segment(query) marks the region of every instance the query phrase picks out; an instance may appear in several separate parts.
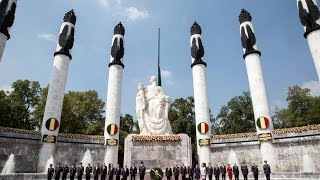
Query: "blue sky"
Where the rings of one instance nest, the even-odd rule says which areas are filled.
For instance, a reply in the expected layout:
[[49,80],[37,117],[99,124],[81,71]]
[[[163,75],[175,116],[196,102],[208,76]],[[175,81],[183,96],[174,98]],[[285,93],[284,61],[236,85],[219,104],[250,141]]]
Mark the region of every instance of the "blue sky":
[[191,26],[195,20],[201,25],[207,65],[207,78],[210,106],[215,117],[222,105],[226,104],[232,97],[239,95],[244,91],[249,90],[248,82],[240,40],[238,16],[243,7],[251,13],[256,34],[258,46],[262,54],[261,60],[271,109],[276,105],[285,107],[286,90],[289,86],[298,85],[311,88],[314,94],[319,95],[319,86],[315,69],[307,42],[303,35],[303,30],[299,20],[295,1],[281,1],[277,0],[259,1],[245,0],[239,1],[224,0],[208,1],[165,0],[157,1],[143,0],[139,1],[123,0],[18,0],[15,23],[11,29],[11,38],[7,43],[0,67],[0,89],[9,89],[11,83],[18,79],[28,79],[40,82],[43,87],[49,83],[53,61],[53,57],[60,28],[64,14],[71,9],[75,10],[77,17],[75,37],[75,45],[72,52],[73,59],[70,63],[66,91],[75,91],[96,90],[104,101],[107,93],[108,67],[113,28],[120,20],[126,29],[122,99],[122,113],[135,114],[135,100],[138,82],[148,84],[149,76],[156,75],[157,49],[157,29],[161,27],[161,51],[162,83],[165,91],[172,99],[183,97],[193,96],[190,49],[189,44]]

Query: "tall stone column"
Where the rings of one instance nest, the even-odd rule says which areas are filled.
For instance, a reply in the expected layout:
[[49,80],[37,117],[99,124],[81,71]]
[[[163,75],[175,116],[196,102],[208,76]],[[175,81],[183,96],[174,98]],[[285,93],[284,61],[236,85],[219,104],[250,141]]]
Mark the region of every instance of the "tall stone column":
[[254,115],[255,119],[256,129],[261,146],[260,146],[262,158],[263,160],[267,160],[273,167],[274,163],[273,154],[273,149],[272,142],[273,138],[272,134],[273,126],[267,95],[260,58],[261,54],[257,46],[255,34],[253,26],[251,22],[251,17],[250,13],[243,9],[240,14],[239,18],[240,24],[240,32],[242,45],[244,54],[243,57],[245,61],[249,83],[250,91],[252,100]]
[[54,54],[54,60],[50,82],[48,92],[46,104],[43,118],[41,131],[42,137],[42,141],[46,143],[55,143],[58,135],[61,115],[65,91],[65,87],[68,73],[69,64],[72,57],[70,53],[73,46],[74,40],[74,29],[76,21],[76,17],[73,11],[73,9],[65,14],[60,30],[59,41],[57,45],[56,51]]
[[0,3],[0,63],[2,58],[2,57],[5,47],[7,40],[11,39],[10,38],[10,36],[9,31],[12,26],[14,22],[16,7],[17,0],[2,0]]
[[112,43],[110,61],[109,66],[108,89],[106,103],[106,112],[105,129],[104,133],[106,149],[105,159],[105,163],[108,164],[110,163],[116,165],[118,162],[119,137],[120,117],[121,100],[122,84],[122,77],[124,66],[123,62],[124,50],[124,38],[125,30],[120,21],[120,23],[114,27],[114,35],[112,39]]
[[316,0],[297,0],[297,6],[299,11],[299,15],[302,26],[303,24],[304,32],[304,37],[307,39],[314,62],[318,77],[319,82],[320,80],[320,14],[318,6]]
[[191,66],[193,75],[194,101],[195,107],[196,133],[197,141],[197,148],[199,164],[206,163],[210,162],[211,158],[210,154],[211,154],[210,148],[211,130],[211,126],[209,112],[208,95],[207,91],[206,68],[206,64],[204,61],[204,49],[202,44],[201,35],[201,28],[195,21],[191,28],[191,37],[190,42],[191,50],[192,62]]

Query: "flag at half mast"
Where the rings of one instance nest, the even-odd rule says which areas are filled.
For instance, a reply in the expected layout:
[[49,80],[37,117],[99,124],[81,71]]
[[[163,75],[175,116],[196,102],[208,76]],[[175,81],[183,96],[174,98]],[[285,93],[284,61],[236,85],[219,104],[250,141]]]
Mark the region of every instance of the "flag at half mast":
[[161,86],[162,82],[161,84],[161,76],[160,61],[160,28],[158,28],[158,71],[157,82],[157,86]]

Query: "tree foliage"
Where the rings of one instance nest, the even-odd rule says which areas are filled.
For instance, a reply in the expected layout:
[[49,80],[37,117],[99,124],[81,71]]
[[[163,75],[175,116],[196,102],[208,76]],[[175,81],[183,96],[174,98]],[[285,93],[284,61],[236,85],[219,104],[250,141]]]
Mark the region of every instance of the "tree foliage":
[[241,96],[237,96],[232,98],[227,104],[223,106],[214,121],[216,125],[214,129],[216,134],[226,134],[235,133],[250,132],[255,131],[255,123],[252,102],[249,92],[243,92]]

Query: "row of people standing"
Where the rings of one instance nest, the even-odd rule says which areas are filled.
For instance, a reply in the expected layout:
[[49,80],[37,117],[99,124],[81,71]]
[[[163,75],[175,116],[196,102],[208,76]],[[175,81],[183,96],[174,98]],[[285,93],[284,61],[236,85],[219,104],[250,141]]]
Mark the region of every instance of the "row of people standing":
[[82,180],[82,179],[84,175],[86,180],[90,180],[92,175],[94,180],[99,180],[99,176],[101,180],[107,180],[105,179],[112,180],[115,178],[117,180],[123,179],[121,180],[127,180],[129,177],[131,180],[135,180],[136,177],[139,172],[139,174],[140,180],[143,180],[146,172],[146,169],[143,162],[141,162],[141,165],[137,168],[133,162],[133,164],[130,168],[130,169],[126,166],[122,168],[121,168],[118,163],[117,167],[113,167],[113,164],[109,164],[108,167],[104,164],[101,167],[98,162],[93,168],[90,164],[87,165],[85,169],[80,162],[78,167],[76,167],[76,163],[73,163],[70,168],[69,168],[65,162],[63,166],[61,166],[60,162],[54,170],[52,163],[50,166],[47,171],[47,179],[50,180],[54,177],[55,180],[60,180],[60,177],[62,177],[62,180],[66,180],[69,174],[69,176],[70,180],[74,180],[75,178],[78,180]]

